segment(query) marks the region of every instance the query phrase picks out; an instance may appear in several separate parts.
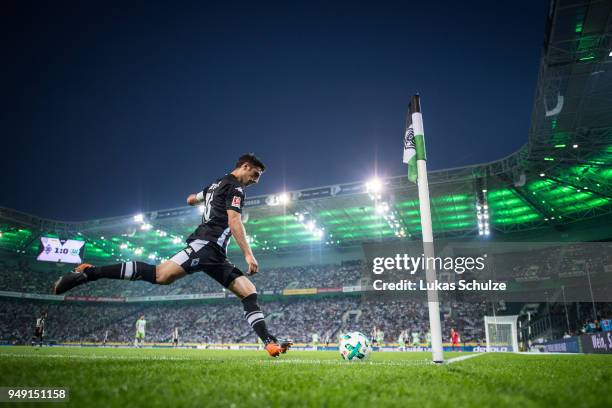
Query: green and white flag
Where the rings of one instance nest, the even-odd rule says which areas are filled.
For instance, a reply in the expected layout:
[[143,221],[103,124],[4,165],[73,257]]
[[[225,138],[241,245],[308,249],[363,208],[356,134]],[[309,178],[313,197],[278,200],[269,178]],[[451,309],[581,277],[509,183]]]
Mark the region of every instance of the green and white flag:
[[418,175],[417,166],[417,160],[426,160],[423,125],[422,118],[420,111],[420,100],[418,95],[414,95],[409,105],[409,112],[407,116],[406,127],[404,138],[403,162],[408,164],[408,179],[412,182],[416,183]]
[[416,150],[414,134],[412,123],[406,128],[404,138],[404,143],[403,162],[408,164],[408,179],[412,182],[416,182],[417,178]]

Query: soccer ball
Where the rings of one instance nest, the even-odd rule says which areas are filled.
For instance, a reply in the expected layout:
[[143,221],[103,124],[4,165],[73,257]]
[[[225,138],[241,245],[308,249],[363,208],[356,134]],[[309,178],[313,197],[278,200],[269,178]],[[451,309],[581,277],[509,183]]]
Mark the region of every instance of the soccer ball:
[[366,360],[371,350],[370,343],[366,336],[359,332],[353,332],[341,335],[340,339],[339,350],[344,360],[349,361],[361,361]]

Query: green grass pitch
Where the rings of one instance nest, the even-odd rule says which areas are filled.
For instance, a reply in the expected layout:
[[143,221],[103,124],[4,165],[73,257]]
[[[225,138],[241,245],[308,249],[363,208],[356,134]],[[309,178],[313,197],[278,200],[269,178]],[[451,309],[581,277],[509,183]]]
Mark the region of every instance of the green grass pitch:
[[[337,352],[292,351],[278,359],[272,359],[263,351],[224,351],[184,349],[148,349],[0,347],[0,386],[68,387],[70,391],[70,403],[53,403],[48,406],[111,407],[258,407],[361,407],[407,406],[424,407],[561,407],[612,406],[612,355],[522,355],[493,353],[442,366],[431,366],[429,353],[372,353],[368,362],[344,363]],[[446,353],[445,358],[454,358],[468,353]]]

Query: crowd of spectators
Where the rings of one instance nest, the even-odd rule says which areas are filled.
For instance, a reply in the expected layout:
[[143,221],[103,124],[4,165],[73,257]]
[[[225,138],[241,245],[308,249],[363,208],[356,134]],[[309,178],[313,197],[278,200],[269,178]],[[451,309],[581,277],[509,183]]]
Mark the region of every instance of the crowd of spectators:
[[[600,273],[612,273],[612,251],[605,251],[607,243],[585,243],[581,244],[536,248],[529,251],[527,247],[517,252],[511,251],[493,256],[494,270],[498,279],[527,283],[555,279],[586,277],[587,272],[596,283],[602,279]],[[356,260],[337,264],[295,266],[267,268],[263,264],[261,273],[252,278],[260,292],[271,291],[278,293],[287,288],[326,288],[356,285],[362,277],[365,265],[362,261]],[[115,296],[122,297],[176,295],[220,292],[223,288],[203,273],[195,273],[168,286],[152,285],[145,282],[134,282],[128,283],[111,280],[100,280],[73,289],[68,295],[85,296]],[[32,293],[49,293],[52,283],[60,276],[70,271],[73,265],[60,265],[14,257],[0,259],[0,286],[3,290]],[[489,278],[488,274],[473,278]]]
[[519,282],[533,282],[554,279],[572,278],[612,271],[612,251],[610,251],[610,243],[596,242],[578,244],[528,248],[526,244],[521,251],[494,255],[497,275]]
[[[256,338],[248,324],[244,321],[240,302],[231,297],[210,303],[145,303],[131,304],[62,302],[58,303],[43,303],[32,300],[0,300],[0,340],[23,343],[29,341],[33,331],[33,323],[43,309],[48,311],[47,338],[59,341],[101,341],[108,331],[108,341],[119,342],[131,341],[134,334],[134,324],[140,313],[145,313],[147,322],[147,341],[162,342],[168,341],[174,328],[178,326],[182,341],[196,343],[255,342]],[[309,342],[315,333],[322,341],[329,340],[334,341],[339,333],[356,330],[370,334],[375,327],[385,333],[385,342],[395,342],[402,331],[410,333],[419,332],[423,338],[428,329],[428,310],[425,303],[393,300],[384,301],[362,297],[345,295],[333,297],[287,298],[281,300],[261,302],[272,332],[299,342]],[[364,265],[362,261],[356,260],[337,264],[311,265],[264,269],[252,278],[260,294],[281,294],[284,289],[307,288],[337,288],[356,285],[362,276]],[[114,280],[100,280],[76,288],[66,294],[76,296],[129,297],[199,294],[224,291],[221,286],[203,273],[194,273],[170,285],[152,285],[143,281],[125,282]],[[53,283],[59,276],[70,271],[73,266],[43,263],[15,257],[0,259],[0,289],[4,291],[49,294]],[[538,250],[520,260],[519,278],[538,279],[548,276],[560,267],[571,276],[586,268],[604,269],[612,264],[611,253],[600,257],[596,267],[583,259],[585,249],[572,246],[545,250],[545,256],[537,260]],[[488,313],[484,303],[474,302],[446,302],[441,308],[444,340],[452,327],[458,330],[463,342],[477,342],[484,338],[483,316]],[[592,316],[589,306],[575,309],[587,329],[597,330],[598,322],[585,320]],[[543,266],[534,269],[536,263]]]
[[[256,337],[245,320],[240,302],[235,299],[226,299],[211,303],[125,304],[99,303],[91,304],[68,302],[54,303],[20,300],[0,300],[0,341],[27,343],[32,335],[35,320],[44,309],[48,312],[46,337],[55,341],[66,342],[101,342],[108,330],[108,342],[130,342],[133,338],[135,330],[134,323],[143,312],[147,321],[147,342],[169,342],[173,328],[178,327],[183,342],[203,343],[256,342]],[[357,330],[370,334],[374,327],[385,332],[385,342],[395,342],[401,331],[426,333],[428,325],[428,309],[425,303],[367,300],[357,296],[339,297],[301,298],[276,301],[261,302],[270,330],[279,336],[291,338],[297,342],[310,342],[312,334],[316,333],[322,341],[326,339],[334,341],[340,333]],[[443,323],[443,333],[448,333],[453,326],[461,333],[463,341],[473,341],[483,337],[483,324],[484,308],[470,304],[454,304],[452,313],[446,314]]]
[[[337,287],[353,285],[359,281],[363,266],[360,260],[337,264],[315,265],[262,269],[260,273],[252,278],[259,291],[272,291],[279,293],[286,288]],[[115,280],[102,279],[73,289],[66,295],[85,296],[107,296],[126,297],[172,295],[208,293],[220,292],[224,289],[215,281],[203,273],[195,273],[168,285],[152,285],[146,282],[138,281],[128,283]],[[0,260],[0,289],[8,291],[35,293],[49,293],[53,283],[58,277],[70,271],[73,266],[51,264],[39,262],[32,262],[21,259],[12,261]]]

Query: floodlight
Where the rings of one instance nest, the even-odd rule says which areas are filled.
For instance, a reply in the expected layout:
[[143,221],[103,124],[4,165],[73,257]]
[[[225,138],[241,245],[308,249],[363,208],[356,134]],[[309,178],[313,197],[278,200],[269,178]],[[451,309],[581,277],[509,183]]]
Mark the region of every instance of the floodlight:
[[290,195],[284,192],[278,195],[278,202],[283,205],[289,203],[290,201]]
[[375,178],[370,179],[365,185],[368,192],[378,193],[382,191],[383,187],[383,183],[382,182],[379,178],[375,177]]
[[138,214],[133,217],[133,218],[135,222],[143,222],[144,218],[143,214]]

